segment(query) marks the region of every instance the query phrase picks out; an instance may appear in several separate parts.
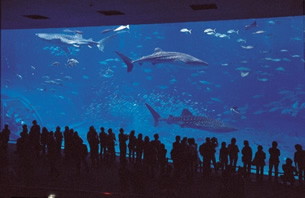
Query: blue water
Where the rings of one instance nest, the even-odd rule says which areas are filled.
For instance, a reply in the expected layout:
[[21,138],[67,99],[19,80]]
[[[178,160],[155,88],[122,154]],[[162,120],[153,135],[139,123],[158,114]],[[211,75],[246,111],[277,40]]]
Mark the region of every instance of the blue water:
[[[302,17],[279,18],[163,24],[139,25],[130,25],[130,30],[121,32],[115,37],[106,42],[104,52],[99,51],[97,47],[77,46],[69,45],[69,54],[60,45],[37,38],[36,33],[47,33],[74,34],[63,32],[64,28],[56,29],[2,30],[1,79],[2,123],[9,123],[12,128],[12,137],[17,138],[21,130],[22,122],[30,125],[33,118],[38,119],[39,124],[53,130],[58,125],[62,127],[69,125],[77,131],[85,141],[89,126],[112,128],[118,135],[118,129],[122,127],[128,132],[133,129],[152,138],[154,133],[158,133],[169,151],[176,135],[194,137],[199,145],[208,137],[217,137],[220,143],[225,140],[228,144],[232,137],[236,137],[241,151],[244,139],[248,139],[255,152],[257,145],[263,145],[266,154],[273,140],[278,141],[281,152],[281,164],[286,157],[293,157],[295,143],[305,146],[304,120],[305,114],[305,89],[304,52],[304,26]],[[238,129],[238,131],[226,133],[217,133],[162,123],[157,127],[153,126],[154,120],[144,103],[150,104],[164,119],[170,115],[179,116],[183,109],[188,109],[195,115],[207,116],[211,118],[220,120]],[[153,65],[149,64],[135,64],[133,71],[128,74],[126,66],[115,51],[119,51],[134,60],[153,53],[156,47],[169,51],[186,53],[209,63],[208,67],[198,70],[187,69],[166,64]],[[111,32],[101,34],[102,30],[117,28],[118,26],[71,28],[69,29],[83,31],[83,37],[97,41],[115,33]],[[71,67],[67,66],[67,59],[74,59],[79,62]],[[243,27],[256,21],[258,26],[248,30]],[[229,110],[234,106],[238,106],[240,116]],[[212,36],[203,32],[209,28],[216,30]],[[192,34],[180,32],[182,28],[192,29]],[[227,33],[228,30],[239,30],[239,32]],[[238,38],[245,41],[238,42]],[[218,34],[223,34],[222,39]]]

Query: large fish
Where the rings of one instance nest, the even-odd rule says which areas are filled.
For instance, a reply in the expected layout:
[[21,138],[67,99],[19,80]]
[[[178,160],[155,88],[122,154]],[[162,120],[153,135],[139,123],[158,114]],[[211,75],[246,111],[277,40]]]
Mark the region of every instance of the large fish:
[[140,65],[146,62],[149,62],[153,64],[153,65],[158,64],[162,64],[166,63],[173,64],[177,66],[182,66],[186,68],[196,69],[200,69],[207,66],[209,64],[208,63],[190,55],[184,53],[178,52],[170,52],[164,51],[159,48],[155,48],[155,52],[154,53],[140,58],[132,61],[131,59],[117,51],[116,52],[125,63],[127,66],[127,72],[131,72],[133,68],[135,63],[139,63]]
[[147,108],[148,108],[154,119],[154,126],[157,126],[159,122],[163,121],[167,123],[168,124],[176,124],[184,128],[190,128],[202,130],[207,131],[222,133],[228,132],[237,131],[237,129],[229,126],[219,120],[213,119],[203,116],[195,116],[187,109],[183,109],[182,113],[181,115],[176,117],[170,114],[168,118],[161,118],[159,114],[149,105],[145,104]]
[[44,40],[49,41],[57,45],[65,45],[63,46],[71,45],[75,47],[79,47],[82,45],[87,45],[88,47],[97,46],[100,51],[103,51],[105,42],[112,38],[116,36],[118,34],[114,34],[102,39],[98,41],[97,42],[91,39],[92,38],[88,39],[83,38],[81,34],[75,34],[71,35],[67,34],[47,33],[36,33],[35,35]]

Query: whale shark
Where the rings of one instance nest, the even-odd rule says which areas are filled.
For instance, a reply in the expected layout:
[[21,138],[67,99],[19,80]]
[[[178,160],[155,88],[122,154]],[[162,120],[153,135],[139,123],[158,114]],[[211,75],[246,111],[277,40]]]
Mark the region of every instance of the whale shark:
[[86,45],[91,48],[93,46],[97,46],[98,49],[103,52],[104,50],[104,46],[105,42],[112,38],[116,36],[118,34],[114,34],[104,38],[98,41],[94,41],[92,38],[88,39],[83,38],[82,35],[82,34],[77,33],[72,35],[68,34],[50,33],[36,33],[35,35],[42,39],[53,43],[54,44],[62,46],[66,46],[71,45],[75,47],[79,47],[82,45]]
[[124,62],[127,66],[127,72],[131,72],[133,68],[135,63],[139,63],[141,65],[146,62],[148,62],[154,65],[167,63],[172,64],[176,66],[181,66],[185,68],[192,69],[201,69],[207,66],[209,64],[208,63],[199,59],[188,54],[183,53],[179,52],[175,52],[163,51],[163,50],[159,48],[155,48],[155,49],[154,53],[140,58],[132,61],[131,59],[119,52],[115,51],[118,55]]
[[170,114],[168,118],[161,118],[161,116],[149,105],[145,103],[146,106],[152,115],[154,119],[154,124],[155,128],[161,121],[168,123],[166,124],[174,124],[178,125],[183,128],[191,128],[196,129],[213,132],[223,133],[237,131],[237,129],[230,126],[219,120],[214,119],[206,117],[207,116],[196,116],[191,113],[188,109],[183,109],[183,110],[180,116],[175,116],[171,115]]

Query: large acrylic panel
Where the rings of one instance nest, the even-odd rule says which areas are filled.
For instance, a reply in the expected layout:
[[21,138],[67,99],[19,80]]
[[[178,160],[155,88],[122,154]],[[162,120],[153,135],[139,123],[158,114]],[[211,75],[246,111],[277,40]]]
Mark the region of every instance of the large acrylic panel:
[[[89,126],[113,128],[117,135],[122,126],[127,132],[133,129],[138,133],[142,133],[152,138],[154,133],[159,133],[161,140],[169,151],[176,135],[194,137],[198,144],[202,144],[206,137],[217,137],[220,143],[225,140],[228,144],[232,137],[236,137],[240,151],[246,138],[255,152],[257,145],[262,145],[267,154],[273,140],[277,141],[281,150],[281,164],[286,157],[293,157],[294,144],[300,143],[305,147],[305,108],[304,29],[302,16],[280,18],[164,24],[138,25],[123,26],[97,27],[58,29],[2,30],[1,79],[2,124],[7,122],[12,128],[13,138],[17,138],[23,123],[30,125],[32,119],[38,120],[39,124],[53,130],[58,125],[62,127],[68,125],[76,130],[85,139]],[[154,119],[151,112],[153,108],[160,116],[158,124]],[[133,66],[132,71],[128,72],[126,63]]]

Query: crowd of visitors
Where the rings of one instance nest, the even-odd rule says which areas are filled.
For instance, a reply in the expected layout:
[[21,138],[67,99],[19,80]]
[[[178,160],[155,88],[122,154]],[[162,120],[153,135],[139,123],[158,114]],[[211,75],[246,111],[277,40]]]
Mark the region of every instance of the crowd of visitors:
[[[252,166],[256,167],[256,181],[262,182],[266,158],[266,154],[262,145],[258,145],[257,150],[254,154],[248,140],[244,140],[244,147],[240,150],[236,143],[236,139],[232,138],[230,144],[221,141],[218,160],[216,160],[216,150],[219,145],[217,138],[213,137],[207,137],[204,143],[198,146],[194,138],[190,138],[177,136],[172,146],[172,150],[169,152],[172,163],[169,163],[169,159],[166,157],[168,152],[164,144],[160,142],[158,134],[154,134],[152,140],[147,136],[143,136],[140,132],[137,136],[134,129],[127,135],[122,127],[118,133],[119,151],[119,159],[121,166],[119,170],[119,175],[121,179],[121,185],[124,186],[127,175],[127,164],[131,164],[136,168],[141,168],[151,177],[159,177],[164,178],[164,183],[173,170],[173,178],[177,179],[182,178],[192,178],[197,172],[201,172],[205,177],[209,177],[213,168],[215,172],[220,171],[224,176],[229,175],[239,175],[245,178],[249,178]],[[82,164],[87,173],[92,168],[98,168],[101,163],[113,163],[116,159],[115,147],[116,143],[116,136],[110,127],[105,133],[105,128],[101,127],[99,132],[92,126],[90,126],[87,135],[87,139],[89,146],[89,153],[86,145],[77,132],[67,126],[63,131],[57,126],[55,132],[48,130],[45,126],[41,129],[36,120],[34,120],[29,130],[27,125],[22,125],[22,130],[17,141],[16,152],[18,160],[25,172],[34,160],[43,156],[49,160],[50,172],[50,176],[57,176],[61,173],[56,164],[59,159],[63,158],[68,161],[72,161],[78,174],[81,174]],[[280,177],[282,183],[293,185],[297,176],[301,185],[304,181],[305,165],[305,152],[300,144],[296,144],[294,158],[287,158],[285,164],[281,165],[284,173]],[[274,179],[274,182],[278,182],[279,175],[280,153],[277,142],[273,141],[271,146],[268,151],[269,155],[269,180]],[[2,163],[6,161],[10,131],[9,126],[6,124],[0,135],[0,154]],[[240,155],[243,167],[236,166]],[[86,162],[89,156],[91,161],[90,165]],[[203,161],[201,159],[198,154],[202,156]]]

